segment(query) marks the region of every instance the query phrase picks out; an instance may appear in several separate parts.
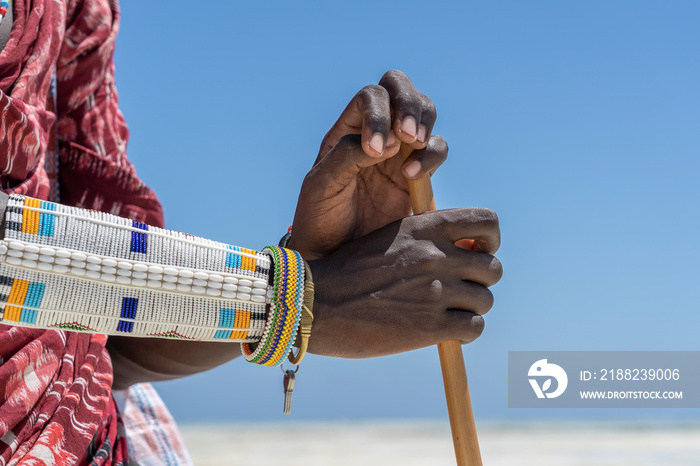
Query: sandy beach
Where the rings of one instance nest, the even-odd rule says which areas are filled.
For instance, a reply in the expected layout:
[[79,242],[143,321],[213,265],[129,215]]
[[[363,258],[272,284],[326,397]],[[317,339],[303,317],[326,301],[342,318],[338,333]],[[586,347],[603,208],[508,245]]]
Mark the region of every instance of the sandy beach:
[[[411,420],[400,422],[381,422],[265,424],[182,425],[181,430],[196,466],[223,465],[348,466],[400,465],[404,466],[455,465],[449,428],[444,422]],[[667,466],[700,464],[700,424],[606,423],[544,423],[484,422],[478,424],[482,455],[485,465],[500,466],[554,465],[558,466],[601,465]]]

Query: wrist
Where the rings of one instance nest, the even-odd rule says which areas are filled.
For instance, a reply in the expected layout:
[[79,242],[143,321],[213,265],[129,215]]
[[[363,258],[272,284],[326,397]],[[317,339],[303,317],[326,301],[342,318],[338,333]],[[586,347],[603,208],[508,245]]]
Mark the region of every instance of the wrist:
[[329,273],[328,266],[333,267],[326,259],[316,259],[307,261],[314,280],[313,329],[313,337],[309,339],[308,352],[319,355],[330,356],[344,356],[337,350],[339,339],[342,335],[337,333],[343,324],[331,322],[333,316],[342,313],[336,312],[340,307],[335,303],[334,293],[335,287],[342,285],[333,281],[337,274]]

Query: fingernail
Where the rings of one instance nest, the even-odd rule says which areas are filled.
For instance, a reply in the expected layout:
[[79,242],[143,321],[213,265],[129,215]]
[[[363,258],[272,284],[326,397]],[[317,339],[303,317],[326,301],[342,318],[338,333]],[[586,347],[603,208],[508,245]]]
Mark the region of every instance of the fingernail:
[[414,160],[405,167],[404,170],[407,175],[412,178],[416,176],[420,171],[421,170],[421,166],[420,162]]
[[387,147],[391,146],[396,143],[397,138],[393,130],[390,130],[387,137]]
[[425,126],[421,124],[419,127],[417,136],[417,140],[425,144],[426,142],[427,130]]
[[417,137],[417,124],[414,118],[409,116],[404,119],[401,125],[401,131],[415,138]]
[[380,133],[375,133],[372,137],[369,143],[369,146],[374,150],[381,155],[384,151],[384,138],[382,134]]

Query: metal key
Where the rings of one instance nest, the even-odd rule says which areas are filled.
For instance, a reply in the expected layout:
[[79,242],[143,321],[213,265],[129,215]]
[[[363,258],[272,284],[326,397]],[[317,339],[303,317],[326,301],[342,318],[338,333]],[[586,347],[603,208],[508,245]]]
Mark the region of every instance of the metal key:
[[295,371],[291,370],[286,370],[283,383],[285,396],[284,401],[284,414],[291,414],[291,405],[293,390],[295,383]]

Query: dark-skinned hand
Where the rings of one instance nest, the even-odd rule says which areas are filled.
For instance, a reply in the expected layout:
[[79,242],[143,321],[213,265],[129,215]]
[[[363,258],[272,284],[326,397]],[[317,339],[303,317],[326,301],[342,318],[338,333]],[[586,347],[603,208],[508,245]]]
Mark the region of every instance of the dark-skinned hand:
[[[448,146],[440,136],[432,136],[431,132],[436,119],[436,110],[431,100],[417,90],[407,76],[399,71],[388,71],[377,85],[367,86],[357,93],[325,137],[313,168],[307,175],[303,183],[294,220],[294,226],[289,247],[298,251],[308,260],[323,257],[347,242],[411,214],[410,200],[407,189],[407,179],[414,179],[435,171],[447,158]],[[398,155],[402,140],[415,150],[405,162]],[[356,164],[338,163],[338,152],[357,160]],[[342,144],[347,135],[356,135],[356,145]],[[358,147],[365,157],[350,153]]]
[[[375,357],[412,350],[448,340],[472,341],[480,335],[484,325],[482,317],[493,305],[493,296],[488,288],[500,279],[502,272],[501,263],[492,255],[500,245],[500,231],[495,213],[487,209],[466,208],[431,212],[397,221],[345,245],[327,257],[309,262],[316,281],[315,316],[309,351],[323,355],[351,358]],[[479,251],[460,248],[454,244],[464,238],[474,239]]]
[[[378,86],[366,86],[355,96],[324,139],[314,166],[304,180],[298,202],[290,248],[298,250],[311,264],[316,282],[315,319],[309,352],[342,357],[371,357],[407,351],[454,339],[467,343],[479,336],[483,328],[482,315],[492,307],[493,297],[488,288],[499,280],[502,273],[501,263],[493,256],[501,240],[496,213],[483,209],[462,209],[438,212],[407,218],[411,210],[406,180],[432,173],[446,159],[448,148],[442,137],[431,135],[436,113],[433,103],[416,89],[406,75],[396,70],[384,74]],[[398,154],[401,141],[410,144],[414,151],[404,163]]]

